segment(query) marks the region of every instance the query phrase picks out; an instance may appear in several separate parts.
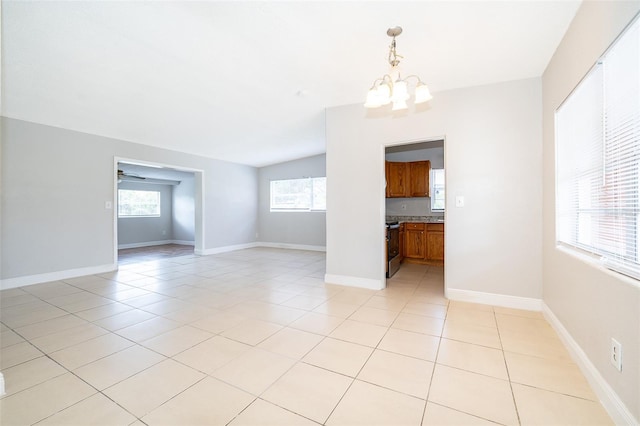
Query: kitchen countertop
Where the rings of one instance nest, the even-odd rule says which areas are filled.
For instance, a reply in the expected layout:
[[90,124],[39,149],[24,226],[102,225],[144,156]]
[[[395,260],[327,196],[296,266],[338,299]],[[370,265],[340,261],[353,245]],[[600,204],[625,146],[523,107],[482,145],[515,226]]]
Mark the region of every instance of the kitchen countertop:
[[401,223],[404,222],[433,223],[444,223],[444,216],[386,216],[386,221],[397,221]]

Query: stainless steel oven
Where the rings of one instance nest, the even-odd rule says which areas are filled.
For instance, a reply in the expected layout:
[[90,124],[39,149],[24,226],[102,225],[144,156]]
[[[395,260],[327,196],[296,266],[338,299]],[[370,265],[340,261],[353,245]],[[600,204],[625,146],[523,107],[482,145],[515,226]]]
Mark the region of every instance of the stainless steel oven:
[[387,222],[386,225],[387,258],[387,271],[386,275],[388,279],[396,273],[400,266],[399,245],[399,222]]

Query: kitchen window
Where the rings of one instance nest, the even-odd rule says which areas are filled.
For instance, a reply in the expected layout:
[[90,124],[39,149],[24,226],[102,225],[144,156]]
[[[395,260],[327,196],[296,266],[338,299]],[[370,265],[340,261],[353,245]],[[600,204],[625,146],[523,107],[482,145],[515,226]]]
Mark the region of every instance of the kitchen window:
[[161,212],[160,207],[160,192],[158,191],[132,190],[120,189],[118,191],[118,217],[122,218],[131,217],[159,217]]
[[640,32],[640,21],[636,20],[609,49],[559,108],[556,113],[556,242],[591,253],[610,269],[640,279]]
[[310,178],[279,180],[270,181],[270,211],[275,212],[326,211],[326,177],[320,177]]
[[431,212],[443,212],[445,208],[445,178],[444,169],[432,169],[430,178],[431,184]]

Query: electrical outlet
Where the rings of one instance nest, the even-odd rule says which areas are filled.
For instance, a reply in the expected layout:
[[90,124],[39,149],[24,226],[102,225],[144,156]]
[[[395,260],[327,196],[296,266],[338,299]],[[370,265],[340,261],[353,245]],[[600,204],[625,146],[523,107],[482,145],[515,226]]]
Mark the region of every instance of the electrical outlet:
[[616,340],[612,338],[611,341],[610,356],[610,360],[612,364],[618,371],[622,371],[622,347],[620,343]]

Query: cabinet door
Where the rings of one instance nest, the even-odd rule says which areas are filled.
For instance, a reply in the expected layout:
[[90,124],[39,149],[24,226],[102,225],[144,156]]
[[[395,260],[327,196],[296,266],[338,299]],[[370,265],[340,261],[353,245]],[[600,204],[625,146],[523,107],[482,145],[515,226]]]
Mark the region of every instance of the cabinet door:
[[405,249],[404,256],[408,258],[423,259],[425,258],[425,241],[424,236],[425,234],[423,230],[415,230],[405,229],[404,237],[405,243]]
[[428,197],[430,188],[429,185],[430,165],[430,161],[409,162],[410,186],[410,197]]
[[386,164],[387,174],[387,197],[409,197],[409,170],[408,163],[396,162],[389,162]]
[[402,260],[405,256],[405,236],[404,223],[402,223],[401,225],[400,223],[399,234],[399,253],[400,259],[402,262]]
[[434,231],[428,231],[426,239],[427,253],[427,260],[444,260],[444,232]]

